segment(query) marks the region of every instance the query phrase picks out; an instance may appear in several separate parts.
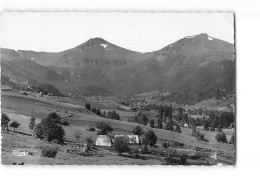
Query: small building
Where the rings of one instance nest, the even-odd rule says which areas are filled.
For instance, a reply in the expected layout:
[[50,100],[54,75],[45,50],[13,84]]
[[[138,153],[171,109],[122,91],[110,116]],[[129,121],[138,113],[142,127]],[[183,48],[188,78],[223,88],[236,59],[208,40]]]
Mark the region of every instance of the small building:
[[99,135],[96,140],[96,146],[107,146],[111,147],[112,143],[111,145],[111,140],[109,136],[105,135]]

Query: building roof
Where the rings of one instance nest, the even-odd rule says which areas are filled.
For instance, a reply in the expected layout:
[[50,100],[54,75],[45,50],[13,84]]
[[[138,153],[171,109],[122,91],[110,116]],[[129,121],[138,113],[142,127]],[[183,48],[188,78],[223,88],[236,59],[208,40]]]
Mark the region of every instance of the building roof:
[[96,140],[96,146],[111,146],[111,141],[109,136],[105,135],[99,135]]

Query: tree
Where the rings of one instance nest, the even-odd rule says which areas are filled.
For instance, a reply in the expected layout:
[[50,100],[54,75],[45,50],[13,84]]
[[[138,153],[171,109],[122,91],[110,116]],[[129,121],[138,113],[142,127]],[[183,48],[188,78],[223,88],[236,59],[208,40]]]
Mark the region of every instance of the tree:
[[92,137],[86,137],[85,140],[87,144],[87,148],[90,149],[90,148],[94,141],[93,142]]
[[158,138],[154,132],[153,130],[149,130],[144,134],[144,138],[143,141],[144,145],[150,145],[148,146],[153,147],[156,143]]
[[91,109],[91,105],[89,103],[85,103],[85,107],[88,111],[89,110]]
[[54,112],[55,113],[50,113],[46,118],[42,119],[40,123],[37,126],[36,124],[35,130],[36,136],[41,139],[45,139],[50,142],[54,140],[57,140],[58,143],[63,144],[64,140],[65,132],[61,125],[60,126],[59,116]]
[[203,128],[204,126],[204,130],[208,131],[209,129],[209,125],[207,121],[204,121]]
[[184,110],[183,108],[178,108],[178,112],[179,110],[178,115],[178,121],[179,121],[183,120],[183,116]]
[[103,123],[99,123],[99,125],[98,123],[96,127],[100,130],[96,133],[99,135],[106,135],[112,132],[113,130],[113,128],[107,124]]
[[157,128],[162,129],[163,127],[161,120],[162,119],[158,119],[157,122]]
[[235,134],[234,132],[229,142],[229,144],[234,144],[235,146],[236,142]]
[[216,123],[216,121],[214,120],[212,120],[211,127],[211,131],[215,131]]
[[170,146],[168,141],[164,143],[163,144],[162,146],[165,150],[165,158],[167,155],[167,148]]
[[181,133],[181,129],[179,125],[175,128],[175,132],[180,133]]
[[223,131],[220,125],[219,125],[217,129],[217,132],[223,132]]
[[144,132],[141,127],[137,125],[138,126],[134,127],[132,133],[136,135],[138,135],[138,137],[139,137],[144,134]]
[[14,121],[10,124],[10,127],[14,128],[14,132],[15,132],[15,128],[18,128],[20,125],[18,122]]
[[92,106],[91,111],[96,114],[97,112],[97,110],[94,106],[93,108]]
[[169,111],[169,118],[172,119],[172,106],[170,104]]
[[106,112],[104,111],[103,110],[102,117],[106,118]]
[[60,119],[61,119],[59,115],[55,112],[53,112],[47,115],[49,116],[47,117],[49,120],[53,120],[55,124],[56,123],[59,124],[60,123]]
[[154,128],[154,120],[152,119],[148,122],[150,123],[150,127],[153,128]]
[[74,133],[74,137],[75,137],[78,142],[80,138],[82,134],[83,133],[79,131],[75,131]]
[[163,117],[163,107],[161,105],[159,109],[160,116],[161,120]]
[[35,124],[36,126],[35,122],[35,118],[33,116],[30,120],[29,127],[32,131],[32,135],[34,138],[34,134]]
[[174,129],[172,123],[167,122],[165,126],[165,130],[174,131]]
[[148,118],[146,116],[142,116],[141,121],[141,122],[143,125],[147,125],[148,121]]
[[8,130],[8,123],[10,122],[10,118],[8,117],[9,116],[4,113],[2,113],[1,116],[1,127],[3,130],[6,129]]
[[215,137],[218,142],[227,143],[227,139],[225,133],[223,132],[219,132],[221,133],[218,133]]
[[98,110],[97,108],[96,113],[98,116],[101,116],[101,112],[99,108]]
[[115,149],[120,155],[125,152],[129,152],[130,150],[130,148],[129,148],[127,139],[123,137],[119,137],[115,139],[115,143],[114,144]]

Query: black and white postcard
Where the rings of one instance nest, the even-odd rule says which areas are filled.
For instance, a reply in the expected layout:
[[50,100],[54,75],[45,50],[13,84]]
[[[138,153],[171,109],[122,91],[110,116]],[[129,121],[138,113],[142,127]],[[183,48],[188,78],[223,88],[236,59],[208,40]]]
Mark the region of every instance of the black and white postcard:
[[218,166],[236,165],[236,63],[234,21],[234,13],[172,12],[163,13],[155,12],[21,12],[2,12],[1,17],[1,134],[2,138],[1,161],[4,165],[178,165]]

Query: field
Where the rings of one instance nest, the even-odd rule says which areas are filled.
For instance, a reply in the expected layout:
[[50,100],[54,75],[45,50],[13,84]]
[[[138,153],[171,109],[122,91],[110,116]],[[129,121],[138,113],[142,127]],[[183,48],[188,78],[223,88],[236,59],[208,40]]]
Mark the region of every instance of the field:
[[[96,140],[97,136],[96,132],[91,132],[87,130],[91,127],[95,128],[97,123],[104,122],[108,124],[114,128],[113,134],[132,134],[132,130],[137,124],[131,122],[127,122],[127,118],[135,116],[137,112],[121,109],[117,101],[113,102],[113,98],[107,99],[101,99],[95,102],[95,98],[90,98],[86,100],[73,98],[54,98],[46,96],[42,97],[38,97],[33,93],[26,96],[21,94],[21,92],[10,89],[4,89],[6,90],[1,92],[1,110],[9,116],[12,122],[14,120],[21,124],[16,133],[12,134],[3,134],[2,143],[2,163],[6,164],[10,164],[15,161],[25,162],[27,164],[139,164],[144,164],[148,165],[153,164],[162,164],[163,162],[162,158],[153,159],[151,158],[146,160],[136,159],[114,155],[106,155],[102,154],[103,150],[97,147],[97,155],[89,157],[80,156],[66,153],[59,149],[58,156],[54,159],[44,158],[38,153],[33,156],[26,156],[17,160],[17,156],[13,156],[11,151],[20,148],[30,148],[30,146],[39,146],[46,145],[56,145],[58,144],[47,143],[43,141],[34,139],[30,136],[31,132],[28,125],[31,117],[36,117],[36,123],[39,123],[41,119],[46,117],[51,112],[57,112],[62,118],[70,123],[70,126],[64,126],[66,135],[65,137],[68,144],[64,146],[58,146],[60,148],[66,147],[76,143],[85,143],[85,138],[91,136],[94,141]],[[201,131],[209,142],[199,141],[190,135],[192,130],[188,128],[181,128],[182,133],[178,133],[154,128],[154,131],[159,139],[157,144],[160,148],[163,142],[169,141],[169,143],[177,142],[183,144],[182,149],[188,149],[191,151],[197,149],[207,150],[212,153],[216,152],[223,154],[222,158],[227,155],[233,157],[221,159],[222,163],[230,164],[234,164],[235,146],[231,144],[218,143],[215,139],[216,132],[211,132]],[[121,117],[120,121],[100,117],[90,112],[85,111],[84,105],[87,101],[94,107],[100,108],[104,111],[115,110]],[[74,133],[77,131],[81,131],[82,135],[79,141],[75,141]],[[229,140],[234,131],[231,130],[224,130]],[[155,112],[147,112],[148,118],[155,118]],[[145,131],[151,128],[150,127],[138,124],[145,130]],[[181,148],[174,148],[177,150]]]

